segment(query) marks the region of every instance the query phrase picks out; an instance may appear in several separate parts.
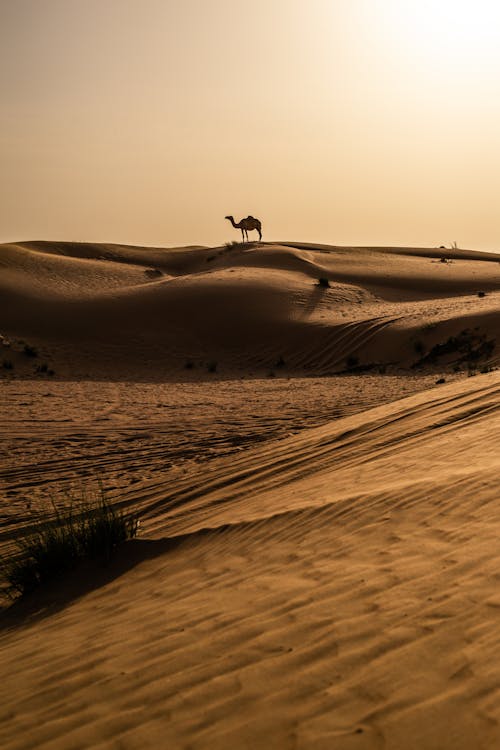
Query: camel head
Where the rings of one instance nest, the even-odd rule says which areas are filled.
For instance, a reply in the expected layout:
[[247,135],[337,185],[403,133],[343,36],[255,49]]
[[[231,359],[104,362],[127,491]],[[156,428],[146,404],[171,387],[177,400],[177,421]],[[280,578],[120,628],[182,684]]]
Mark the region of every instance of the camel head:
[[232,216],[227,215],[229,216],[225,216],[225,219],[232,221],[231,220],[235,218]]

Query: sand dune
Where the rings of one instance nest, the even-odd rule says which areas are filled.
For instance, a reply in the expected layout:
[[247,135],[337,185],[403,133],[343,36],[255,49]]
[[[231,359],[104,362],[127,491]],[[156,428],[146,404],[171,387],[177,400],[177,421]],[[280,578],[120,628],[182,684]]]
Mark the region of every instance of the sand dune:
[[[222,248],[184,248],[171,250],[63,243],[27,243],[0,247],[0,293],[3,301],[0,332],[13,341],[12,352],[19,375],[32,376],[32,365],[18,355],[26,340],[41,351],[58,375],[65,378],[106,377],[158,380],[183,378],[188,361],[205,370],[210,362],[216,362],[220,374],[268,374],[278,360],[291,373],[327,374],[344,370],[349,357],[364,366],[395,364],[407,367],[419,359],[414,351],[417,337],[428,350],[444,336],[458,335],[465,327],[477,328],[488,338],[497,330],[499,316],[500,256],[461,251],[446,251],[447,263],[440,263],[435,250],[345,248],[268,244]],[[319,277],[330,280],[330,289],[316,285]]]
[[130,544],[112,570],[95,574],[97,589],[56,587],[35,604],[46,608],[22,624],[11,615],[0,641],[4,673],[1,688],[3,746],[7,748],[42,747],[293,747],[386,748],[492,747],[499,741],[496,668],[499,607],[497,588],[499,513],[497,498],[500,380],[497,372],[414,396],[244,453],[239,460],[219,458],[210,468],[179,481],[160,480],[144,485],[125,500],[141,505],[147,535],[164,541]]
[[[0,246],[0,359],[13,365],[1,368],[0,548],[8,554],[16,537],[28,531],[36,511],[69,487],[102,479],[114,504],[140,512],[141,538],[124,546],[107,568],[91,563],[0,614],[0,745],[8,750],[34,748],[258,748],[433,750],[492,748],[500,744],[499,663],[499,567],[500,379],[496,341],[500,324],[500,255],[448,250],[416,248],[343,248],[295,243],[168,250],[107,245],[33,242]],[[36,371],[44,362],[56,372]]]

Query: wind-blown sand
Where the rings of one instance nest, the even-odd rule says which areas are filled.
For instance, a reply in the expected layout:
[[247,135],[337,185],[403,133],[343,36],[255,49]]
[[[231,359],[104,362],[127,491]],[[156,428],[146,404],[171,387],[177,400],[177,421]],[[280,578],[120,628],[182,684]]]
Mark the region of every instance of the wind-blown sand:
[[[500,373],[468,375],[495,367],[500,316],[500,256],[463,251],[383,248],[334,248],[292,243],[170,250],[56,243],[25,243],[0,247],[1,355],[14,366],[2,371],[0,495],[1,545],[6,552],[50,493],[101,477],[115,502],[141,512],[141,538],[124,546],[107,569],[93,563],[8,610],[0,618],[0,746],[7,748],[368,748],[490,748],[500,744],[500,688],[499,501]],[[330,288],[316,286],[319,277],[330,279]],[[33,371],[43,363],[56,374]],[[24,346],[37,348],[38,357],[25,353]]]

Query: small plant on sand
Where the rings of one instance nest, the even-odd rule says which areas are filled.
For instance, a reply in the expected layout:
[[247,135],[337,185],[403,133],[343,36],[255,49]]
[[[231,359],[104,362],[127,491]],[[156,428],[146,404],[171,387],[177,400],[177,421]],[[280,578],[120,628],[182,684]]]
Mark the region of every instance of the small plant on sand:
[[416,353],[422,356],[424,354],[425,348],[425,347],[422,341],[418,340],[417,339],[414,343],[414,349]]
[[92,500],[82,499],[76,501],[71,497],[69,507],[60,507],[52,502],[52,511],[37,520],[29,534],[16,541],[14,555],[7,560],[2,560],[0,564],[3,581],[8,595],[14,597],[27,594],[45,582],[57,578],[63,573],[74,568],[80,561],[100,558],[108,561],[117,546],[123,542],[136,536],[138,528],[138,520],[135,514],[128,514],[116,508],[108,502],[101,487],[98,497]]
[[224,246],[226,250],[230,250],[245,249],[251,245],[256,244],[254,243],[247,243],[236,241],[225,242]]
[[207,364],[207,369],[209,373],[215,373],[217,370],[218,363],[216,361],[212,361]]
[[38,356],[38,352],[37,349],[29,344],[24,344],[23,353],[28,357],[33,357],[33,358]]
[[356,368],[359,364],[359,360],[358,357],[352,355],[347,358],[346,363],[347,368],[350,369]]
[[318,279],[317,286],[324,288],[330,288],[330,284],[328,279],[324,277],[321,277]]
[[163,276],[163,272],[158,268],[149,268],[145,269],[144,274],[149,278],[157,278]]

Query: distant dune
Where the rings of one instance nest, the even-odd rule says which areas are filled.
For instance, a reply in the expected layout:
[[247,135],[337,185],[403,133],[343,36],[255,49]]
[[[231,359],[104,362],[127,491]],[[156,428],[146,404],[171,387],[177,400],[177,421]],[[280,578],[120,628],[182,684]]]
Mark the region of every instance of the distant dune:
[[[490,338],[500,322],[500,255],[458,250],[395,248],[341,248],[298,243],[237,245],[227,247],[162,249],[79,243],[32,242],[0,246],[0,333],[12,341],[11,354],[18,376],[32,376],[32,364],[19,355],[25,342],[38,349],[59,377],[177,379],[189,361],[203,374],[210,362],[216,362],[220,375],[267,373],[278,360],[288,372],[323,375],[345,370],[348,360],[367,367],[394,363],[407,368],[415,363],[415,342],[427,350],[468,328],[479,328],[483,335]],[[318,278],[329,280],[329,289],[318,285]]]
[[65,489],[102,480],[114,504],[140,513],[141,537],[124,545],[109,565],[89,563],[0,613],[0,746],[6,750],[91,748],[219,750],[257,748],[288,750],[464,750],[500,747],[499,669],[500,576],[500,383],[498,339],[500,328],[500,256],[472,251],[411,248],[345,248],[292,243],[160,249],[105,245],[33,242],[0,246],[0,421],[0,549],[8,555],[16,538],[29,533],[35,513],[50,506],[51,495],[66,503]]

